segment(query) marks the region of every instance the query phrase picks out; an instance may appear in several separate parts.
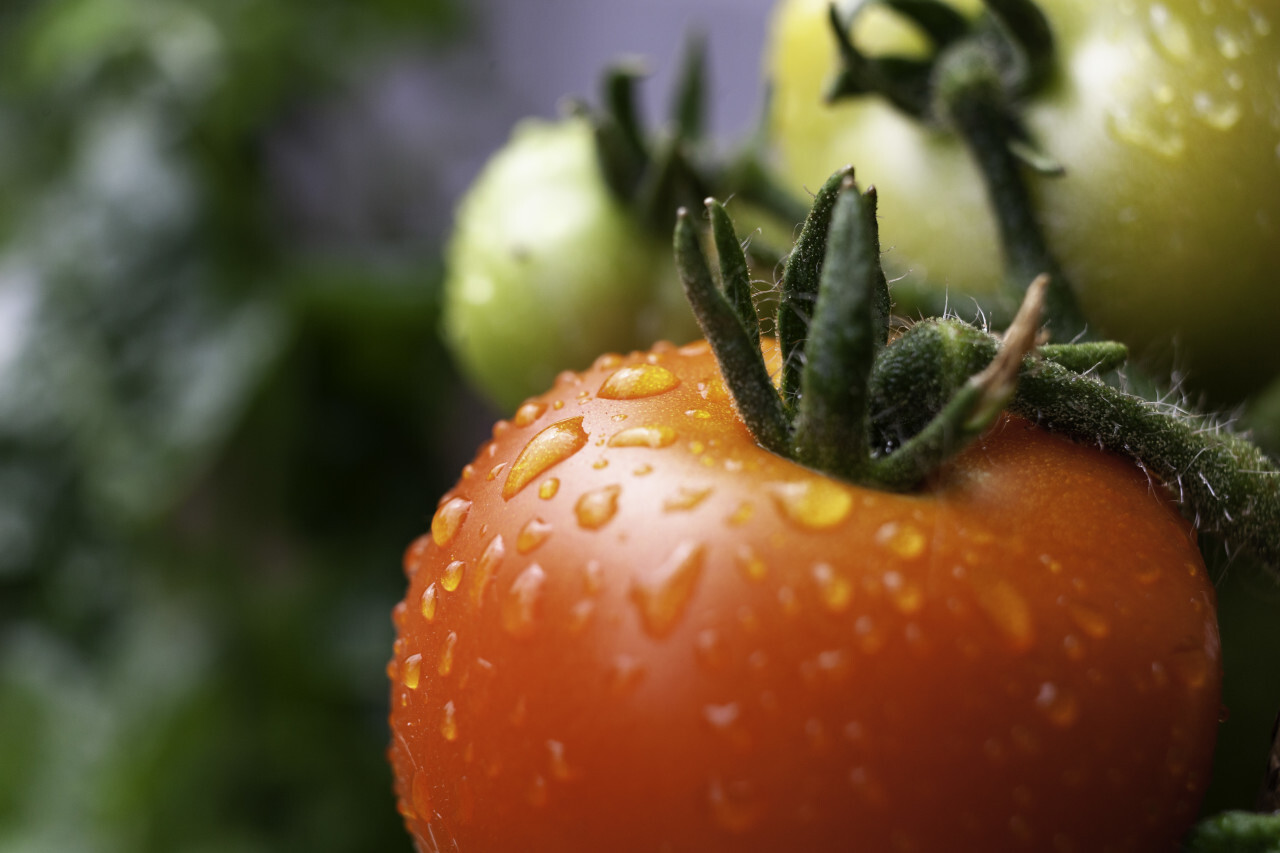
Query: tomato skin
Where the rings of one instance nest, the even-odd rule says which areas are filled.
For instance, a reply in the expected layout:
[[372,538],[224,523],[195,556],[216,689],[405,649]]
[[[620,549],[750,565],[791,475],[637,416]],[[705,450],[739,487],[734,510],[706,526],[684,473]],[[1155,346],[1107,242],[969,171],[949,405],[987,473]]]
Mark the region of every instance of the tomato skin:
[[1213,590],[1188,526],[1130,463],[1066,441],[1021,421],[1004,421],[918,495],[878,493],[840,484],[757,447],[736,417],[706,344],[603,358],[582,375],[569,374],[502,423],[440,504],[431,530],[406,552],[407,596],[394,615],[399,634],[391,664],[391,759],[405,823],[424,850],[697,851],[866,850],[1167,850],[1190,824],[1207,780],[1219,708],[1220,672]]
[[[1280,351],[1272,343],[1272,326],[1280,313],[1280,287],[1274,286],[1280,255],[1280,19],[1269,4],[1170,0],[1040,0],[1060,46],[1059,70],[1049,88],[1026,99],[1024,117],[1034,139],[1067,170],[1065,177],[1029,179],[1049,245],[1075,288],[1082,308],[1100,336],[1121,340],[1150,359],[1188,369],[1197,385],[1225,401],[1253,391],[1280,372]],[[772,87],[771,118],[785,180],[814,187],[836,167],[853,162],[863,183],[880,189],[881,236],[891,274],[907,276],[900,287],[946,288],[954,306],[999,288],[1002,269],[993,219],[955,212],[979,210],[986,202],[981,180],[956,136],[920,125],[871,98],[824,106],[820,93],[837,60],[826,18],[827,0],[784,0],[775,8],[768,59]],[[854,35],[872,53],[923,49],[919,38],[889,24],[878,8]],[[967,0],[953,4],[970,13],[979,5]]]
[[645,347],[661,338],[687,341],[699,336],[675,271],[668,237],[656,238],[608,188],[599,170],[592,129],[586,119],[575,117],[553,122],[529,119],[517,126],[510,141],[491,159],[458,206],[453,234],[446,249],[443,315],[444,336],[462,369],[480,390],[508,412],[526,397],[547,387],[560,370],[585,368],[599,352]]

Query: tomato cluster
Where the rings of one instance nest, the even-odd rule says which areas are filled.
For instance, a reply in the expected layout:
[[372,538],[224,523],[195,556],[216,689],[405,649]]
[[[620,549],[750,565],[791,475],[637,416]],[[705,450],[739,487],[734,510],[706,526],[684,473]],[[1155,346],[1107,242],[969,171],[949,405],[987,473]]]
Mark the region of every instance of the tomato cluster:
[[[395,610],[390,753],[401,814],[421,850],[1116,850],[1173,850],[1195,820],[1208,784],[1223,693],[1215,592],[1192,529],[1164,488],[1194,471],[1227,520],[1235,507],[1190,460],[1148,467],[1098,449],[1158,448],[1161,440],[1125,441],[1138,426],[1108,420],[1078,443],[1009,414],[906,494],[873,489],[764,450],[733,378],[706,341],[677,345],[696,336],[669,256],[601,173],[601,126],[578,119],[521,127],[462,203],[447,263],[445,331],[461,364],[487,394],[510,409],[404,557],[409,591]],[[824,102],[833,70],[857,50],[904,74],[938,53],[957,21],[990,25],[993,18],[1039,8],[1054,42],[1034,89],[1014,89],[1013,141],[1026,145],[1029,222],[1090,331],[1116,337],[1162,371],[1175,364],[1210,398],[1237,401],[1280,374],[1271,331],[1280,306],[1280,40],[1280,15],[1248,0],[1004,0],[830,4],[825,0],[780,0],[771,25],[769,114],[781,186],[799,196],[851,161],[881,230],[871,238],[900,296],[945,292],[954,306],[1009,286],[1009,234],[983,162],[932,105],[919,113],[869,97]],[[809,290],[779,289],[776,329],[787,359],[763,341],[787,429],[808,392],[787,387],[806,351],[789,349],[829,278],[806,228],[790,260],[812,272]],[[899,409],[854,410],[872,430],[874,462],[910,442],[957,387],[975,387],[969,370],[955,377],[911,371]],[[736,236],[713,232],[726,323],[756,357],[754,308]],[[1227,442],[1205,451],[1255,468],[1270,463]],[[754,182],[753,212],[769,220],[767,181]],[[699,188],[692,158],[661,161]],[[866,350],[871,363],[926,324]],[[1169,411],[1186,435],[1216,425]],[[1072,362],[1064,388],[1097,365]],[[851,25],[844,45],[831,32],[843,14]],[[939,325],[939,352],[962,344]],[[910,417],[909,401],[939,396]]]

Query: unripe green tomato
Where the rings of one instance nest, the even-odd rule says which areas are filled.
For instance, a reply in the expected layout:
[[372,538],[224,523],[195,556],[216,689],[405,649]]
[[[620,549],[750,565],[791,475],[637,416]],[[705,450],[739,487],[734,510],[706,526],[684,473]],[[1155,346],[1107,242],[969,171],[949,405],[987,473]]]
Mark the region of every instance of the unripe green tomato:
[[584,118],[556,121],[528,120],[517,126],[509,142],[491,159],[461,202],[445,257],[444,335],[463,371],[491,400],[510,412],[525,398],[549,386],[559,371],[586,367],[599,353],[646,348],[661,338],[682,344],[699,336],[675,271],[670,241],[650,232],[605,183],[598,164],[592,128]]
[[[1028,177],[1049,245],[1069,278],[1095,333],[1123,341],[1154,363],[1185,368],[1196,386],[1223,402],[1253,391],[1280,371],[1280,350],[1273,333],[1280,309],[1280,6],[1258,0],[1038,0],[1057,38],[1058,62],[1049,87],[1026,99],[1024,119],[1038,145],[1067,169],[1063,178]],[[908,287],[946,288],[952,306],[961,306],[1002,286],[998,238],[979,174],[956,135],[920,124],[874,97],[823,104],[822,90],[838,62],[827,18],[828,0],[782,0],[772,21],[768,63],[772,94],[771,120],[786,183],[813,188],[836,168],[852,162],[861,183],[877,185],[886,267]],[[853,39],[869,55],[925,51],[923,38],[879,7],[860,15]],[[976,0],[951,1],[968,13],[980,7]]]

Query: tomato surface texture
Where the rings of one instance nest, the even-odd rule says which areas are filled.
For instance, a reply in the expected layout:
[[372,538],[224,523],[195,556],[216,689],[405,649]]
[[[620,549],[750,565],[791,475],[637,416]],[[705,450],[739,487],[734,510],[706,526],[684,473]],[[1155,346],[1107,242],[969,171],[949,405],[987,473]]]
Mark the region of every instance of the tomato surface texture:
[[562,374],[553,388],[501,423],[436,511],[430,528],[406,553],[407,597],[395,610],[390,751],[401,813],[423,851],[1168,850],[1194,819],[1207,776],[1219,711],[1219,650],[1213,591],[1189,527],[1130,462],[1067,441],[1020,420],[1003,420],[915,496],[875,492],[840,483],[758,448],[737,417],[707,345],[602,357],[584,374]]
[[[1184,368],[1223,400],[1257,389],[1280,370],[1280,348],[1274,347],[1272,327],[1280,314],[1280,117],[1280,8],[1253,0],[1036,0],[1053,27],[1058,53],[1050,83],[1022,103],[1024,120],[1038,146],[1066,169],[1063,178],[1028,177],[1047,241],[1071,281],[1094,332],[1126,343],[1146,357]],[[957,135],[922,124],[873,97],[823,103],[823,91],[839,61],[828,21],[828,0],[783,0],[772,18],[768,63],[771,121],[785,183],[816,189],[831,171],[852,162],[862,184],[876,184],[886,267],[907,286],[946,289],[955,307],[1000,287],[1002,276],[994,217],[965,214],[987,205],[981,177]],[[868,54],[919,53],[926,47],[920,34],[874,5],[858,19],[853,39]],[[967,14],[981,7],[977,0],[950,0]]]

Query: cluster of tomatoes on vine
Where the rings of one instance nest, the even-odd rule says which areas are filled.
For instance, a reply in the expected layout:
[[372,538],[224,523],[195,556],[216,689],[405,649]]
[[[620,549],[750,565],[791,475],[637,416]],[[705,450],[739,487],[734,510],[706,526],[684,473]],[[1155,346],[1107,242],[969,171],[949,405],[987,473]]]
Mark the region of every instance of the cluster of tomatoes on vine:
[[[1060,0],[781,0],[771,22],[767,131],[731,157],[714,151],[702,128],[701,45],[691,49],[666,133],[650,134],[636,116],[637,74],[622,66],[607,73],[603,109],[577,104],[562,121],[523,123],[462,202],[447,259],[444,335],[475,385],[508,411],[406,554],[407,595],[395,611],[390,751],[400,812],[421,850],[1175,850],[1275,850],[1280,843],[1274,767],[1255,809],[1200,815],[1211,773],[1223,678],[1214,588],[1196,537],[1208,537],[1273,569],[1280,565],[1280,473],[1267,454],[1185,400],[1238,406],[1280,376],[1271,330],[1280,306],[1280,13],[1242,0],[1067,2]],[[985,311],[976,325],[947,310],[975,301]],[[1185,397],[1159,396],[1176,369]],[[1269,745],[1259,740],[1255,762],[1262,778]]]

